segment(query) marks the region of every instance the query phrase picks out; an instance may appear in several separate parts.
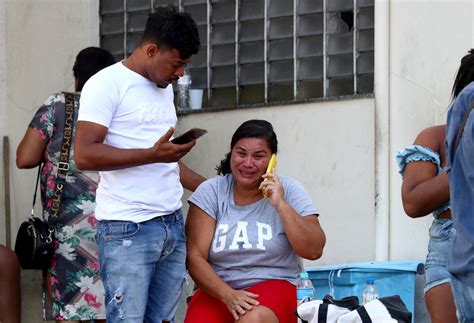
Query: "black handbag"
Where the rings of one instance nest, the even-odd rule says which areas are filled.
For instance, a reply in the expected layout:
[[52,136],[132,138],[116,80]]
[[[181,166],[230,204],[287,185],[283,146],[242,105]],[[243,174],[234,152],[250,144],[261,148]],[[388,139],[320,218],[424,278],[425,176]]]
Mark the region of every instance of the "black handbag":
[[20,264],[23,269],[38,269],[45,270],[50,267],[52,257],[55,251],[55,227],[60,205],[62,193],[65,186],[67,173],[69,169],[69,155],[72,142],[72,129],[74,122],[74,94],[65,92],[66,106],[65,121],[61,151],[56,178],[53,202],[49,212],[49,216],[47,221],[43,218],[34,217],[34,208],[36,200],[36,194],[40,176],[41,168],[41,164],[38,168],[38,173],[33,198],[33,202],[31,214],[29,218],[21,224],[17,234],[15,245],[15,251],[19,260]]
[[54,246],[53,242],[54,238],[54,228],[42,219],[34,216],[34,208],[36,200],[36,193],[40,175],[41,165],[38,168],[38,172],[33,199],[33,203],[30,218],[21,224],[17,234],[15,246],[15,251],[19,260],[20,264],[23,269],[45,269],[49,268],[51,259],[54,252]]

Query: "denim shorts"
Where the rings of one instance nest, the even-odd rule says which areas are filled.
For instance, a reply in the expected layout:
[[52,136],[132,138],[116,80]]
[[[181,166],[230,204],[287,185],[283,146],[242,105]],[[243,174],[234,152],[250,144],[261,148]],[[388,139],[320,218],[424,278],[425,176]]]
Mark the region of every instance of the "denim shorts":
[[100,259],[100,269],[105,289],[106,316],[107,322],[148,323],[160,323],[164,320],[174,322],[174,316],[177,310],[183,282],[185,277],[186,243],[182,211],[179,210],[172,214],[155,218],[145,222],[137,223],[126,221],[100,221],[97,226],[97,230]]
[[432,224],[429,231],[429,236],[428,253],[425,264],[425,286],[424,291],[425,293],[430,289],[439,285],[450,282],[450,278],[451,276],[447,269],[447,262],[453,241],[456,235],[456,231],[454,227],[451,219],[435,219]]
[[474,287],[470,286],[463,282],[459,281],[454,274],[451,278],[452,288],[454,298],[456,306],[456,310],[459,323],[470,323],[474,322]]

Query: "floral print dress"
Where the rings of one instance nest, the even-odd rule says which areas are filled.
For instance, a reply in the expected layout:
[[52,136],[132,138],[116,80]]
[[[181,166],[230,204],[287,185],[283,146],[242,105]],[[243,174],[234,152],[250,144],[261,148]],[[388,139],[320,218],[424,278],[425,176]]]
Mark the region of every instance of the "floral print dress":
[[[77,170],[74,160],[74,150],[71,144],[69,167],[65,188],[63,192],[57,224],[56,239],[55,243],[56,249],[48,272],[51,282],[51,290],[48,289],[48,283],[43,285],[43,319],[48,320],[80,320],[105,319],[104,290],[99,274],[98,249],[95,238],[96,232],[96,221],[94,213],[95,205],[95,195],[98,179],[98,172],[85,172]],[[55,186],[55,179],[61,148],[65,117],[65,98],[63,92],[52,96],[39,108],[29,126],[38,134],[45,143],[46,147],[43,158],[44,164],[41,173],[41,193],[44,217],[48,218],[48,211],[52,204],[52,198]],[[74,120],[76,124],[80,97],[76,95],[74,103]]]

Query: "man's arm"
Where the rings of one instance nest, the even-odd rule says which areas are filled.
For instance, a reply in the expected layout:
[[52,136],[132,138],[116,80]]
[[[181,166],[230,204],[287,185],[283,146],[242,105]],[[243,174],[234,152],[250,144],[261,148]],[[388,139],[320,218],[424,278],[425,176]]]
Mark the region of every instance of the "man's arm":
[[84,121],[78,121],[76,130],[74,148],[75,161],[78,168],[82,170],[113,170],[148,164],[153,163],[162,162],[166,163],[179,161],[194,146],[196,141],[194,140],[189,143],[180,145],[172,144],[169,140],[173,134],[174,129],[170,128],[152,147],[144,149],[123,149],[111,146],[103,143],[107,133],[108,128],[92,122]]
[[179,164],[180,174],[180,181],[183,187],[193,192],[194,192],[201,183],[207,179],[195,172],[186,166],[183,162],[179,161],[178,164]]

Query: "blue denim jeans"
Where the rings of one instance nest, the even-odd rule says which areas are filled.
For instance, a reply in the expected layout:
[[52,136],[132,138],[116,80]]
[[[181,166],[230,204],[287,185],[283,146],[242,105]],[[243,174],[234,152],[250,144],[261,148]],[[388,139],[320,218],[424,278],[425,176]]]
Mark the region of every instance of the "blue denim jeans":
[[100,270],[104,284],[105,290],[106,314],[107,322],[148,323],[160,323],[164,320],[173,322],[178,305],[186,270],[185,265],[186,252],[183,216],[180,209],[175,213],[139,223],[135,223],[127,221],[100,221],[97,226],[97,230],[100,259]]
[[452,244],[456,235],[456,230],[451,219],[435,219],[430,227],[429,234],[428,254],[425,263],[425,286],[424,291],[425,293],[432,288],[442,284],[450,282],[451,275],[447,269],[447,265],[448,257],[451,251]]
[[455,275],[452,275],[451,280],[451,284],[456,306],[458,321],[459,319],[459,323],[470,323],[474,322],[474,288],[464,283],[457,279]]

